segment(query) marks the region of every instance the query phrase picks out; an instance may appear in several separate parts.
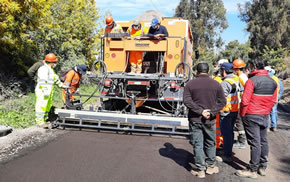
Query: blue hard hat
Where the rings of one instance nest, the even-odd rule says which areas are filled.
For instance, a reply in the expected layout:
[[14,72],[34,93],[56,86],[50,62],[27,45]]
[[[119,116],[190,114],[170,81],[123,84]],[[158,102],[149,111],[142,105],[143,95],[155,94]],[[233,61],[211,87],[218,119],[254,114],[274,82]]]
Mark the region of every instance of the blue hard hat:
[[154,26],[158,24],[159,22],[160,21],[156,18],[153,18],[152,21],[151,26]]
[[222,64],[221,65],[221,69],[225,70],[226,71],[234,70],[233,69],[233,64],[231,63],[224,63]]
[[82,74],[84,74],[82,75],[86,74],[87,69],[86,65],[82,64],[77,66],[77,70]]

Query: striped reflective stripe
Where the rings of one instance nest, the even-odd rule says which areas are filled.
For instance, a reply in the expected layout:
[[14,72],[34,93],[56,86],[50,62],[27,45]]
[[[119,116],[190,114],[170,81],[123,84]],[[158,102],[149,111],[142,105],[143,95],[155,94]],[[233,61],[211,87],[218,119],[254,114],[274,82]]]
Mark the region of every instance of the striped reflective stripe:
[[273,96],[273,94],[269,94],[271,95],[267,94],[256,94],[254,93],[255,96]]

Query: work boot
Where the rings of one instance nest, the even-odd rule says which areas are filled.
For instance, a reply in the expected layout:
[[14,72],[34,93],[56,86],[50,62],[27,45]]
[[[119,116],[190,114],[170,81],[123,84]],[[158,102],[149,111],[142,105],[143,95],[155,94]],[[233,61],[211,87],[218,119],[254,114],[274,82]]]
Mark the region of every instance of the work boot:
[[192,169],[190,172],[191,174],[198,177],[199,178],[205,178],[205,171],[203,170],[198,170]]
[[242,149],[246,148],[246,147],[245,143],[242,143],[238,141],[237,141],[233,144],[233,148],[236,149]]
[[223,162],[227,163],[231,163],[233,161],[232,156],[223,156],[222,158]]
[[222,157],[218,156],[216,156],[216,161],[220,162],[224,162],[223,161]]
[[273,132],[276,132],[277,130],[277,128],[276,127],[272,127],[269,129]]
[[237,176],[242,177],[256,179],[257,177],[257,172],[253,172],[249,170],[238,170],[236,173]]
[[266,176],[266,170],[262,168],[258,168],[258,174],[262,176]]
[[208,167],[206,171],[207,172],[205,173],[210,175],[219,173],[219,168],[216,166],[212,167]]

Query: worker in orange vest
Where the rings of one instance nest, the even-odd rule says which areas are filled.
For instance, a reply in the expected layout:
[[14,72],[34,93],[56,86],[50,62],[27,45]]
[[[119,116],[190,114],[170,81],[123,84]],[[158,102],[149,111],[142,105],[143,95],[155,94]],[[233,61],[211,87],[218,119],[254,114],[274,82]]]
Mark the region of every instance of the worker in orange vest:
[[108,16],[106,19],[106,22],[105,33],[122,33],[123,31],[122,27],[118,24],[116,23],[115,22],[112,16]]
[[232,151],[234,140],[234,124],[238,115],[240,99],[240,87],[239,78],[234,74],[233,65],[230,63],[223,63],[221,66],[222,75],[224,79],[221,84],[221,85],[224,90],[224,92],[227,102],[226,106],[221,110],[220,115],[220,123],[221,131],[223,138],[224,145],[223,146],[223,161],[227,162],[231,162],[232,160]]
[[[141,73],[142,71],[142,65],[143,51],[130,51],[129,60],[131,67],[131,73]],[[144,26],[142,26],[139,20],[135,20],[128,30],[128,32],[132,38],[136,39],[140,39],[140,36],[142,36],[148,32],[148,28],[147,28]]]
[[[69,103],[68,98],[71,102],[72,101],[76,98],[75,97],[71,95],[76,92],[79,87],[79,83],[82,76],[82,75],[86,74],[87,67],[83,64],[76,66],[66,73],[65,80],[63,84],[62,95],[62,99],[65,105],[68,101]],[[69,93],[66,92],[68,91]]]
[[[219,112],[216,116],[216,148],[219,149],[222,147],[223,143],[223,137],[221,133],[220,124],[220,116]],[[226,63],[228,63],[228,60],[224,59],[220,59],[218,62],[217,66],[215,68],[215,77],[213,79],[220,83],[223,81],[222,79],[220,68],[221,64]]]

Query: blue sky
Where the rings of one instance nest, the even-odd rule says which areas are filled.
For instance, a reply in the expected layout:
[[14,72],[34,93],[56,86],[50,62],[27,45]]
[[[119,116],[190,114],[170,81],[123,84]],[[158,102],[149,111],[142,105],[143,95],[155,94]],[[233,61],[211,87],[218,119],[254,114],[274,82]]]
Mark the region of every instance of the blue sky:
[[[175,8],[179,5],[180,0],[97,0],[97,5],[100,9],[101,16],[104,16],[105,12],[109,10],[112,14],[115,20],[119,21],[130,20],[138,16],[144,12],[148,10],[158,10],[168,17],[172,17],[175,12]],[[244,30],[247,25],[238,18],[239,12],[238,13],[237,3],[245,3],[247,0],[223,0],[225,8],[228,10],[226,15],[229,25],[229,27],[223,32],[222,36],[223,40],[227,43],[234,40],[238,40],[241,43],[245,43],[248,39],[248,33]]]

